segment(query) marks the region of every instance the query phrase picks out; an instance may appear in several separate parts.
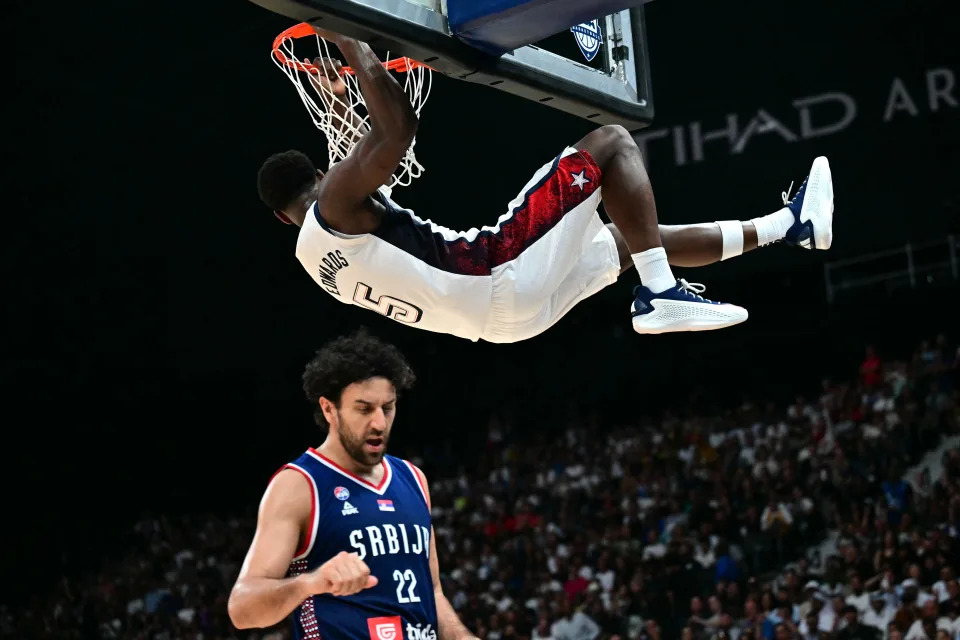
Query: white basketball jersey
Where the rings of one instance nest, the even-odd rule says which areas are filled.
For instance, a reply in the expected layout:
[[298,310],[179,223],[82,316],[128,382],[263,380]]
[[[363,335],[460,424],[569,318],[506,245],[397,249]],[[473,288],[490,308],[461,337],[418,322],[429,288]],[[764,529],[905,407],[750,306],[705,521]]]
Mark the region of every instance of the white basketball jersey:
[[386,211],[379,227],[372,233],[349,237],[330,228],[319,213],[316,202],[308,211],[298,238],[296,256],[313,279],[332,296],[346,304],[355,304],[414,327],[477,341],[511,342],[528,338],[547,329],[579,301],[614,281],[620,268],[615,241],[596,213],[600,198],[600,171],[588,154],[569,148],[539,169],[494,225],[459,233],[423,219],[394,203],[384,191],[376,192]]
[[489,273],[464,273],[457,267],[462,264],[463,252],[451,255],[450,244],[468,243],[467,236],[417,218],[411,211],[401,208],[382,193],[377,192],[387,211],[379,229],[372,233],[355,236],[340,233],[330,228],[319,213],[316,202],[308,211],[298,238],[296,256],[310,275],[324,290],[345,304],[355,304],[411,326],[431,331],[451,334],[474,341],[479,339],[488,316],[491,300],[491,278]]

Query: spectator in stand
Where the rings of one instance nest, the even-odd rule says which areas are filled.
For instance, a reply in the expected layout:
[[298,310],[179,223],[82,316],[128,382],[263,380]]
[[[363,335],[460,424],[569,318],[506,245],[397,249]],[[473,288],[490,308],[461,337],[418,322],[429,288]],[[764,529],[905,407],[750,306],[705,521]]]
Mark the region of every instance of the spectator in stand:
[[902,472],[898,465],[893,464],[888,479],[882,485],[884,496],[886,500],[887,513],[890,524],[899,524],[900,519],[905,511],[909,509],[912,491],[910,487],[902,478]]
[[548,616],[544,614],[541,614],[538,619],[537,626],[532,631],[531,636],[531,640],[553,640],[550,621]]
[[855,606],[847,604],[843,607],[841,614],[843,625],[836,636],[837,640],[879,640],[882,635],[881,631],[875,627],[860,623],[859,612]]
[[737,625],[743,633],[749,632],[756,640],[760,640],[763,635],[763,627],[764,617],[760,611],[756,599],[752,597],[748,597],[744,606],[744,617]]
[[920,610],[919,616],[910,626],[906,633],[905,640],[934,640],[937,620],[938,607],[936,601],[931,599],[926,601]]
[[885,594],[879,591],[870,594],[870,609],[861,617],[862,623],[866,626],[870,626],[879,629],[885,639],[890,624],[896,612],[896,607],[891,605]]
[[575,610],[570,597],[563,599],[559,615],[551,627],[551,635],[554,640],[594,640],[600,633],[600,628],[595,621],[582,611]]
[[865,390],[871,390],[879,386],[883,379],[882,370],[882,363],[876,352],[875,347],[871,345],[866,348],[865,357],[860,366],[860,372],[861,382]]
[[818,640],[829,637],[826,633],[821,631],[818,627],[818,615],[815,613],[810,613],[798,624],[798,634],[802,640]]
[[686,629],[692,634],[699,636],[705,631],[706,625],[706,618],[703,617],[703,599],[699,596],[695,596],[691,599],[690,608],[690,615],[688,619]]
[[848,574],[849,586],[850,584],[849,592],[845,600],[846,604],[856,608],[859,616],[863,616],[870,608],[870,596],[864,589],[863,582],[859,573],[854,569],[850,569]]

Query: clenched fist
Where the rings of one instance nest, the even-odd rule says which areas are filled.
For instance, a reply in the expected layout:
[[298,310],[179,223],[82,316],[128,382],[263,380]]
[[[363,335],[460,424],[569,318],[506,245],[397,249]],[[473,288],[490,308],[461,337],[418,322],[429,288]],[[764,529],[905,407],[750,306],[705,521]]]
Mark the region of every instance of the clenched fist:
[[346,596],[354,594],[362,590],[373,587],[378,583],[378,579],[370,574],[370,569],[359,557],[357,553],[349,553],[342,551],[306,576],[310,583],[314,594],[330,594],[336,596]]

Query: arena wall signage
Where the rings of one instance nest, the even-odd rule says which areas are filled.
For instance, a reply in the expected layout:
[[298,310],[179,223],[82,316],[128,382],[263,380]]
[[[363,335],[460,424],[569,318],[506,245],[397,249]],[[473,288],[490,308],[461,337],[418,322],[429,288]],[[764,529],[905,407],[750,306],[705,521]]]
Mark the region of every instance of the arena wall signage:
[[950,67],[929,68],[917,77],[893,77],[889,84],[883,104],[864,103],[851,94],[840,91],[830,91],[794,99],[788,107],[767,108],[759,107],[750,114],[728,113],[721,117],[711,116],[682,124],[642,130],[634,136],[649,162],[661,161],[666,157],[677,167],[706,161],[724,154],[733,155],[747,153],[751,143],[759,136],[774,136],[788,144],[808,139],[841,134],[864,120],[883,124],[906,118],[918,118],[947,109],[959,109],[960,97],[956,84],[957,73]]

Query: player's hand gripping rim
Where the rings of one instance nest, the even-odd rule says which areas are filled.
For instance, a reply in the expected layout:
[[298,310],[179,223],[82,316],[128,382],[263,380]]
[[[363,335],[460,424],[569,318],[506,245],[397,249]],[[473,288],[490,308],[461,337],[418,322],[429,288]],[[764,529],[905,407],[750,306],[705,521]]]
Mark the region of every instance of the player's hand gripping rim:
[[[320,89],[321,87],[338,98],[342,98],[347,93],[347,88],[342,76],[342,63],[339,59],[317,57],[311,62],[318,69],[318,73],[309,73],[309,79],[316,89]],[[311,64],[309,58],[304,58],[304,63]]]

